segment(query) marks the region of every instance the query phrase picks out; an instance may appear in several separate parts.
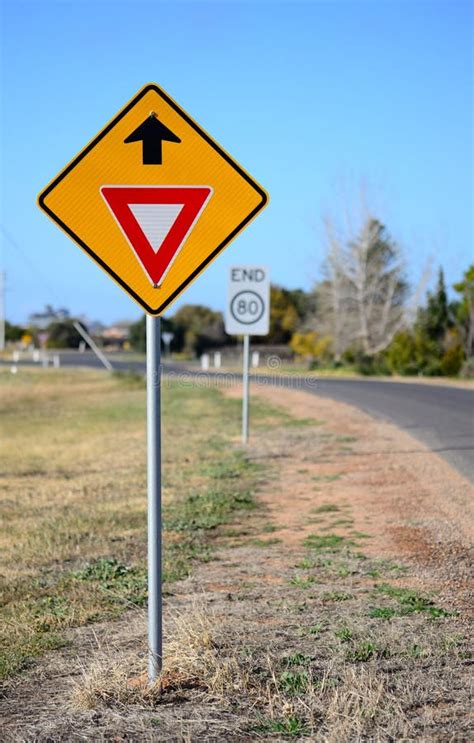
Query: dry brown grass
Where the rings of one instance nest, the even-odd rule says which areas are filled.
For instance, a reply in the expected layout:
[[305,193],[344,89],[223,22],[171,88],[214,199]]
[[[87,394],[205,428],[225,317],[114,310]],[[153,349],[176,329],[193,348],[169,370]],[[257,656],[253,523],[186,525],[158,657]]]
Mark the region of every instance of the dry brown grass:
[[[139,562],[142,512],[136,511],[134,480],[143,465],[127,461],[126,442],[131,435],[143,446],[143,433],[137,428],[143,412],[135,412],[123,440],[117,433],[119,478],[110,477],[104,489],[100,461],[81,474],[71,461],[71,478],[51,472],[48,481],[64,495],[64,508],[58,495],[51,505],[45,496],[37,513],[45,534],[24,535],[32,547],[21,590],[31,591],[35,579],[56,576],[55,549],[69,567],[82,569],[82,578],[68,583],[66,608],[61,601],[40,602],[41,613],[20,613],[23,624],[8,626],[9,640],[17,631],[24,637],[30,621],[59,630],[70,627],[67,637],[71,644],[51,653],[22,677],[10,681],[3,701],[6,741],[130,740],[135,743],[180,741],[248,743],[261,740],[299,739],[313,743],[385,743],[397,741],[469,741],[469,654],[467,617],[430,583],[433,575],[415,563],[381,556],[367,548],[377,536],[377,520],[360,523],[340,463],[347,454],[347,437],[311,420],[298,421],[270,406],[254,405],[253,431],[264,428],[264,436],[255,436],[251,451],[261,468],[256,473],[227,455],[233,450],[228,419],[223,422],[224,437],[214,440],[215,424],[224,411],[219,396],[203,391],[169,399],[167,438],[172,449],[165,456],[168,547],[174,567],[190,524],[218,538],[219,551],[208,565],[193,563],[193,576],[168,586],[165,601],[165,667],[159,683],[150,688],[146,682],[146,621],[142,607],[123,613],[129,590],[143,591]],[[257,479],[268,510],[249,520],[241,510],[231,514],[225,509],[236,486],[254,490]],[[84,572],[84,556],[138,556],[131,573],[121,563],[92,561]],[[77,627],[88,620],[85,611],[110,610],[120,598],[114,621]],[[108,390],[115,406],[118,396],[140,402],[143,391],[113,387]],[[117,427],[108,410],[108,422],[93,420],[107,431]],[[96,404],[101,387],[87,389],[92,406]],[[15,480],[20,489],[32,477],[30,472]],[[115,524],[109,520],[116,507],[123,514]],[[49,583],[42,594],[32,594],[36,602],[52,591]],[[190,488],[205,499],[186,500]],[[239,414],[237,402],[224,412]],[[14,595],[17,608],[26,596]],[[73,541],[78,526],[82,539]],[[215,525],[227,523],[225,533]],[[373,515],[369,501],[365,515]],[[454,561],[443,567],[454,570]]]
[[[203,608],[195,608],[183,615],[173,614],[169,617],[169,639],[167,643],[163,669],[157,681],[153,685],[148,684],[146,666],[147,660],[146,645],[138,655],[135,648],[133,653],[126,654],[120,649],[107,648],[101,658],[97,658],[92,667],[83,670],[80,680],[75,682],[71,700],[72,707],[80,709],[95,709],[100,706],[111,707],[134,705],[151,708],[180,692],[192,689],[202,701],[228,698],[229,694],[243,691],[249,686],[248,676],[239,666],[235,658],[229,658],[224,655],[217,638],[216,623]],[[143,632],[145,617],[138,618],[139,625],[138,632]],[[130,629],[136,634],[137,626]]]
[[[215,715],[221,717],[220,735],[224,735],[226,724],[222,712],[234,708],[234,715],[228,733],[253,735],[257,738],[280,734],[284,737],[317,737],[331,743],[353,740],[365,740],[372,730],[374,741],[411,739],[413,727],[404,710],[408,697],[414,699],[414,688],[406,688],[403,695],[396,695],[375,666],[357,668],[333,659],[318,678],[309,673],[291,693],[282,686],[282,662],[272,655],[250,657],[245,652],[245,638],[236,632],[236,624],[211,615],[207,608],[195,606],[184,614],[171,616],[163,673],[155,684],[148,685],[146,673],[146,647],[142,646],[141,658],[137,658],[137,651],[125,653],[119,648],[101,648],[93,666],[84,670],[74,685],[70,700],[73,710],[140,710],[149,715],[153,710],[159,713],[162,705],[179,704],[183,695],[191,695],[197,716],[203,706],[211,704]],[[132,634],[144,636],[145,618],[137,617],[131,629]],[[194,722],[187,720],[189,740],[197,740],[190,733]],[[182,740],[186,739],[184,724]]]
[[[4,526],[1,536],[2,562],[1,577],[0,678],[18,672],[44,651],[60,646],[65,640],[63,630],[119,614],[132,604],[144,604],[146,583],[146,493],[145,388],[142,378],[120,378],[88,370],[23,370],[14,376],[0,369],[1,446],[0,451],[0,512]],[[197,559],[208,559],[220,524],[233,519],[232,512],[252,507],[251,485],[256,481],[256,470],[233,444],[232,437],[238,430],[238,411],[236,405],[223,399],[218,390],[199,390],[168,383],[163,390],[164,467],[163,496],[165,511],[165,578],[168,582],[185,576]],[[84,579],[77,576],[90,564],[92,573]],[[100,576],[108,562],[111,575]]]

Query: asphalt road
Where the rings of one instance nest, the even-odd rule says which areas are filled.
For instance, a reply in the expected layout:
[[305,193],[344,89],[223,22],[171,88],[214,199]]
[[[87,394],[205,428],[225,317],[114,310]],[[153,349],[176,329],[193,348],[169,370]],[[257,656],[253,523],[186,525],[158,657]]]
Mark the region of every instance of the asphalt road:
[[388,381],[323,379],[319,383],[313,393],[351,404],[377,417],[395,424],[408,432],[444,458],[463,475],[474,481],[474,390],[439,385],[404,382],[400,383]]
[[[254,383],[273,384],[304,390],[312,394],[330,398],[351,404],[372,415],[395,424],[408,432],[444,458],[463,475],[474,481],[474,390],[442,385],[357,379],[322,378],[315,382],[313,377],[307,380],[303,377],[280,376],[276,373],[270,378],[266,375],[256,376]],[[61,364],[79,366],[101,366],[92,353],[61,352]],[[145,363],[116,360],[111,357],[115,369],[133,369],[140,372],[145,372]],[[184,368],[170,363],[167,367],[168,373],[200,375],[200,372],[186,372]]]

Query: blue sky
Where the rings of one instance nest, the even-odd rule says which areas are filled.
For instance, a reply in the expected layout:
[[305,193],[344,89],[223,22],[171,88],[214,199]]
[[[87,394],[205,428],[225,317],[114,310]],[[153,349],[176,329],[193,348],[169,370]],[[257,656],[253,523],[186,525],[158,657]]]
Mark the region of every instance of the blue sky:
[[444,266],[449,284],[455,281],[473,258],[472,180],[472,4],[468,2],[365,0],[318,2],[282,2],[267,0],[248,2],[70,0],[2,1],[2,222],[16,246],[1,233],[3,269],[7,272],[7,318],[18,323],[48,302],[105,322],[140,316],[140,308],[40,212],[35,203],[37,193],[145,82],[156,82],[167,91],[268,190],[272,203],[173,306],[196,301],[223,308],[229,264],[241,262],[268,264],[274,283],[308,289],[319,274],[324,255],[319,218],[326,207],[336,212],[340,203],[335,183],[365,179],[371,186],[379,216],[405,248],[410,277],[415,282],[429,256]]

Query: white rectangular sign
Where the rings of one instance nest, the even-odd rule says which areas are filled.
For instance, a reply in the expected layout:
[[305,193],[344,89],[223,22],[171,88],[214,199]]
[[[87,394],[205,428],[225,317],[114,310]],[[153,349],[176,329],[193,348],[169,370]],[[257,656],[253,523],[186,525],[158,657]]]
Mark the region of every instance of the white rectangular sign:
[[231,335],[265,335],[269,334],[270,308],[270,282],[267,267],[246,265],[231,267],[229,275],[229,288],[225,316],[225,328],[227,333]]

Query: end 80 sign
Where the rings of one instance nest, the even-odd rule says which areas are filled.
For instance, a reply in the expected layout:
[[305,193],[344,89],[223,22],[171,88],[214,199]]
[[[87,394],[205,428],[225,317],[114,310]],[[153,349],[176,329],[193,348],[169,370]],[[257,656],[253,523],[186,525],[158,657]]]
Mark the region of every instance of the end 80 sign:
[[270,307],[270,285],[267,267],[248,265],[231,266],[229,276],[229,287],[225,318],[226,332],[231,335],[267,335],[269,331]]

